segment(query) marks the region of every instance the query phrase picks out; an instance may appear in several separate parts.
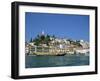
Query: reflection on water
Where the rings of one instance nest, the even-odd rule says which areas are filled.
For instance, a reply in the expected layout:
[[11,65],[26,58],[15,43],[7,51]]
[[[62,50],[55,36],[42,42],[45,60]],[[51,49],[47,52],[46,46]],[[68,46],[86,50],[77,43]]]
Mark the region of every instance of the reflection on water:
[[63,56],[26,56],[25,59],[25,67],[28,68],[34,68],[39,67],[37,68],[42,67],[51,67],[66,66],[78,66],[85,65],[89,65],[89,56],[81,55],[67,55]]

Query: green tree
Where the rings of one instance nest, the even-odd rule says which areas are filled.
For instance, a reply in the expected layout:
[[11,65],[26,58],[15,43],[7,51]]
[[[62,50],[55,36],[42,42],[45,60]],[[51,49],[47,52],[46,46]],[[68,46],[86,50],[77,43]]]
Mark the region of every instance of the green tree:
[[36,38],[33,40],[34,44],[38,46],[40,44],[40,40],[37,38]]
[[33,42],[32,38],[31,37],[30,42]]
[[55,39],[56,38],[55,35],[51,36]]
[[47,35],[45,38],[46,45],[49,46],[49,42],[52,41],[50,39],[50,35]]

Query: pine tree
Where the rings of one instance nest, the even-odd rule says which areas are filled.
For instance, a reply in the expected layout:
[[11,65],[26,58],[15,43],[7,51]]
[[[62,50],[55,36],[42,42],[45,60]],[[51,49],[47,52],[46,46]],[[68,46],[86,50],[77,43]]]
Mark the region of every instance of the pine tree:
[[30,42],[32,42],[33,41],[31,37]]

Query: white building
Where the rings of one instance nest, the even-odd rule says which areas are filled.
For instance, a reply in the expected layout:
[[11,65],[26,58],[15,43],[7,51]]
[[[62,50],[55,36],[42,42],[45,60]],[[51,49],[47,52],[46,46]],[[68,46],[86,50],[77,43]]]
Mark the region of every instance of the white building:
[[84,54],[89,53],[89,49],[75,49],[75,52],[78,53]]
[[30,42],[29,45],[34,46],[34,42]]
[[25,54],[29,53],[29,44],[26,43],[25,46]]
[[80,42],[80,44],[81,44],[83,48],[89,48],[89,43],[87,42]]

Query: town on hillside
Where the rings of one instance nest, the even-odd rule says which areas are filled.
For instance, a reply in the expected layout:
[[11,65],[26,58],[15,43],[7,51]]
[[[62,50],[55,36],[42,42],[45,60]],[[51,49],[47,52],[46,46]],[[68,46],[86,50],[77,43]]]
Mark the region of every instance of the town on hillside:
[[89,42],[82,40],[74,40],[66,38],[60,38],[53,35],[53,36],[46,34],[48,35],[44,34],[44,31],[42,31],[42,33],[38,35],[33,39],[31,38],[29,42],[25,42],[25,54],[28,55],[53,55],[60,56],[70,54],[80,54],[84,55],[89,54]]

